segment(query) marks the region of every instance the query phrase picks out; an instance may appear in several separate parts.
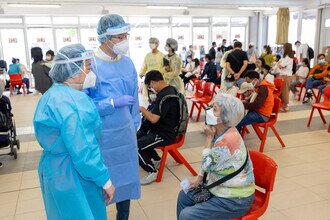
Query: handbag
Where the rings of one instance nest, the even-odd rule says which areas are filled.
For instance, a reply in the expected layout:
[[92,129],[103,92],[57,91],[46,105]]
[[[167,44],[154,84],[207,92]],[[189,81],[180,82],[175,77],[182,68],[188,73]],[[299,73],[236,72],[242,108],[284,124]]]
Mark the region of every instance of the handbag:
[[237,175],[246,167],[248,160],[249,155],[247,151],[246,161],[245,159],[245,161],[241,167],[239,169],[232,173],[227,175],[219,180],[209,185],[206,185],[206,183],[207,173],[204,173],[203,179],[203,183],[201,184],[192,191],[193,197],[194,202],[195,204],[205,202],[209,200],[212,196],[212,195],[209,190],[214,187],[219,185],[231,179]]

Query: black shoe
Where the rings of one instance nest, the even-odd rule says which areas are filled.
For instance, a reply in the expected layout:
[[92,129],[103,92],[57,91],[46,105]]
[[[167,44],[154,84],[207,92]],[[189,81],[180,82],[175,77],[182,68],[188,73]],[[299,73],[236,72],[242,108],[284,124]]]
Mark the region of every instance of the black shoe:
[[307,98],[313,97],[311,96],[313,95],[312,92],[308,92],[306,95]]
[[0,168],[4,167],[3,166],[3,165],[0,161]]
[[309,103],[310,99],[307,97],[305,97],[304,101],[301,103],[305,104]]
[[19,91],[18,90],[17,95],[21,95],[23,93]]
[[32,94],[32,92],[31,91],[27,91],[27,94]]

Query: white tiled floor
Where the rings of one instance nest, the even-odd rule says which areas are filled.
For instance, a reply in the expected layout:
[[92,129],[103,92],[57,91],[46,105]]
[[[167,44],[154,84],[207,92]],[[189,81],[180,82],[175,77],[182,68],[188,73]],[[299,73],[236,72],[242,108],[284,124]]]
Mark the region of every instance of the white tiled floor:
[[[304,109],[280,114],[279,121],[284,122],[291,133],[286,134],[278,130],[287,147],[282,149],[275,136],[270,135],[266,142],[265,153],[274,159],[278,165],[278,171],[274,191],[271,195],[269,206],[267,211],[261,219],[268,220],[330,220],[330,134],[326,132],[327,125],[322,125],[317,112],[314,116],[311,129],[302,131],[302,127],[298,127],[294,124],[296,120],[303,120],[307,125],[310,109]],[[22,155],[39,153],[41,149],[36,140],[27,140],[22,142],[17,161],[4,162],[4,166],[0,171],[0,220],[41,220],[46,218],[36,169],[23,171],[26,164],[38,162]],[[142,195],[141,200],[132,202],[130,220],[176,220],[176,201],[179,190],[179,179],[187,178],[193,180],[194,178],[183,165],[178,165],[170,156],[167,161],[167,168],[164,173],[162,182],[141,187]],[[15,95],[12,99],[18,134],[22,137],[33,134],[32,120],[34,111],[39,97],[31,96],[24,97]],[[202,146],[191,143],[190,147],[179,150],[195,170],[199,169]],[[258,150],[260,142],[256,137],[252,129],[250,134],[246,136],[246,144],[248,148]],[[189,124],[188,132],[198,132],[204,122],[197,123],[193,122]],[[115,219],[116,212],[114,206],[107,207],[108,219]],[[18,172],[5,172],[11,166],[22,166],[22,170]],[[293,102],[292,108],[302,105],[297,102]],[[325,113],[326,119],[330,122],[330,113]]]

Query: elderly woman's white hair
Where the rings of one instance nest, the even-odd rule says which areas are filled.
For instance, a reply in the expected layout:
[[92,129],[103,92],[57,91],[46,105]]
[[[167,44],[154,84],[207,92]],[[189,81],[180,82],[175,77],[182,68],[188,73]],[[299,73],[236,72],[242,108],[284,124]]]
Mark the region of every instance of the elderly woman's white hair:
[[223,93],[216,95],[214,102],[215,103],[216,103],[220,106],[221,110],[220,117],[223,124],[229,127],[233,127],[237,125],[242,119],[244,116],[244,107],[242,101],[235,97],[231,95],[227,94],[221,94]]

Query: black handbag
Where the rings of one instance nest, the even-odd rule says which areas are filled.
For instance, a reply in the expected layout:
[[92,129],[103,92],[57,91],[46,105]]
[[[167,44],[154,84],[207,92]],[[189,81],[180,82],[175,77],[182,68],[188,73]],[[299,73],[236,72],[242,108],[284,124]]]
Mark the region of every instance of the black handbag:
[[194,202],[195,204],[205,202],[209,200],[212,196],[212,195],[209,190],[210,189],[223,183],[231,179],[237,175],[246,167],[248,160],[249,155],[247,151],[247,154],[246,159],[244,163],[239,169],[232,173],[227,175],[219,180],[209,185],[206,185],[206,183],[207,173],[204,173],[203,179],[203,183],[201,184],[192,191],[193,197]]

